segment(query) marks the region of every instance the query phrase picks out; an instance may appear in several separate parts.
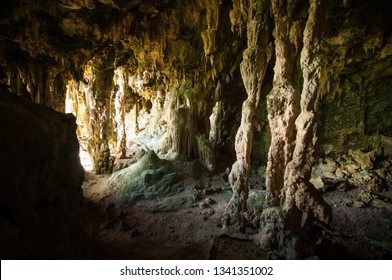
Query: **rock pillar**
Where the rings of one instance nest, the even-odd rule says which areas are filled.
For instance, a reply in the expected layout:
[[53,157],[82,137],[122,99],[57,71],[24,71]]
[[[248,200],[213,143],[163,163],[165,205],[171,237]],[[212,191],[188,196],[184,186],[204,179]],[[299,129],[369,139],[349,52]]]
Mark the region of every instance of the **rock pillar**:
[[284,184],[284,172],[285,168],[291,159],[294,147],[293,145],[295,138],[295,119],[298,113],[299,93],[299,89],[295,89],[294,78],[296,55],[295,40],[290,34],[293,24],[292,14],[288,10],[286,1],[277,0],[273,0],[271,4],[275,23],[274,38],[275,36],[275,50],[276,60],[274,70],[273,90],[267,96],[268,119],[271,131],[271,143],[268,155],[268,161],[266,173],[266,184],[268,192],[267,202],[269,206],[275,206],[280,204],[280,194]]
[[243,60],[240,66],[241,74],[248,97],[244,102],[242,106],[241,124],[237,132],[235,142],[236,160],[231,169],[229,176],[229,181],[233,191],[233,196],[229,203],[228,209],[234,222],[240,222],[244,227],[245,223],[242,213],[247,211],[246,204],[248,197],[249,188],[248,184],[250,169],[250,156],[252,148],[253,128],[252,120],[259,102],[261,91],[261,87],[267,66],[271,56],[271,48],[268,44],[268,36],[266,36],[260,26],[261,18],[261,12],[263,1],[256,1],[250,0],[249,5],[247,23],[248,31],[247,35],[248,41],[248,47],[243,53]]
[[[302,32],[303,44],[300,60],[300,64],[303,77],[302,93],[298,96],[292,78],[293,69],[290,65],[289,56],[291,46],[285,40],[289,39],[290,20],[280,13],[286,10],[286,1],[274,0],[272,4],[276,25],[275,35],[276,45],[276,60],[274,84],[274,88],[268,97],[268,106],[270,123],[272,134],[272,145],[270,149],[267,173],[267,187],[270,193],[266,206],[273,206],[263,210],[261,217],[261,222],[260,244],[264,247],[278,248],[283,255],[288,258],[298,258],[301,252],[300,248],[306,238],[306,228],[314,222],[328,223],[332,216],[331,208],[323,199],[316,189],[309,182],[313,160],[314,147],[316,142],[318,99],[324,81],[320,53],[320,43],[325,20],[326,6],[326,0],[310,0],[307,20]],[[300,114],[296,117],[296,104],[298,99],[300,103]],[[295,122],[296,135],[294,129]]]
[[96,57],[85,67],[84,78],[87,83],[84,87],[88,114],[90,118],[89,122],[92,134],[88,140],[88,150],[93,162],[94,171],[99,174],[111,173],[113,165],[114,158],[110,156],[110,151],[108,142],[109,138],[110,112],[110,97],[113,86],[113,82],[114,68],[109,57]]
[[310,0],[309,16],[304,30],[303,47],[301,54],[301,66],[304,80],[300,103],[301,108],[301,112],[295,122],[297,132],[294,153],[291,161],[286,168],[284,188],[285,194],[285,202],[284,207],[288,214],[288,219],[292,222],[298,224],[302,227],[309,225],[315,220],[328,223],[332,217],[332,211],[330,206],[326,203],[318,192],[309,181],[311,176],[311,172],[313,160],[314,148],[317,140],[318,100],[322,86],[325,81],[325,72],[323,76],[323,69],[320,52],[320,43],[322,36],[325,19],[326,7],[326,0]]

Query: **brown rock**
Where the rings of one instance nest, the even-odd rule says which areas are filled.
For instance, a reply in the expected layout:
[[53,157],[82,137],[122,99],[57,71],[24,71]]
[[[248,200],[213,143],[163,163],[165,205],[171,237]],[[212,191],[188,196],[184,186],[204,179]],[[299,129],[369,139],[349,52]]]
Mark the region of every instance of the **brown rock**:
[[359,150],[349,150],[348,154],[353,158],[356,163],[360,166],[362,170],[368,170],[372,168],[375,157],[375,152],[372,151],[372,152],[365,153]]
[[322,179],[323,178],[318,177],[316,178],[311,178],[309,181],[315,188],[320,190],[324,188],[325,185]]
[[362,191],[358,194],[357,199],[367,204],[369,204],[374,198],[370,193],[365,191]]
[[358,165],[352,164],[348,164],[350,165],[346,165],[345,168],[349,173],[354,174],[358,171],[360,167]]
[[383,150],[384,154],[384,156],[391,157],[392,157],[392,137],[388,137],[388,136],[381,135],[381,146]]
[[342,170],[343,169],[337,168],[335,172],[335,175],[337,179],[342,179],[346,176],[345,175]]

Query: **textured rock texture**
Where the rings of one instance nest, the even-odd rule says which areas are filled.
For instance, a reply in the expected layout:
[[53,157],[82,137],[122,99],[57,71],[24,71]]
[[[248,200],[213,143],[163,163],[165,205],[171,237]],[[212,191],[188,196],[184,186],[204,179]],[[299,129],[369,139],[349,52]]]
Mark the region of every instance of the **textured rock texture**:
[[84,172],[79,160],[79,148],[76,133],[75,117],[70,114],[66,115],[32,103],[24,98],[13,95],[7,91],[1,90],[0,95],[0,121],[3,129],[0,135],[0,205],[1,209],[0,220],[1,227],[0,234],[1,259],[76,259],[88,257],[89,244],[83,211],[83,201],[81,187],[84,176]]
[[296,64],[292,62],[298,60],[299,44],[301,37],[300,33],[303,27],[302,18],[295,21],[293,12],[286,8],[286,1],[270,1],[275,22],[275,32],[274,30],[276,60],[274,68],[274,73],[273,88],[267,97],[267,105],[269,125],[271,130],[271,142],[268,155],[268,164],[266,174],[266,182],[269,192],[269,205],[279,205],[279,196],[284,183],[284,172],[285,168],[291,159],[294,147],[295,131],[295,120],[298,113],[299,95],[299,89],[295,84]]
[[241,122],[237,132],[235,142],[236,160],[233,165],[229,177],[229,181],[233,191],[233,196],[229,204],[229,212],[233,215],[234,221],[242,221],[242,213],[247,211],[246,207],[248,198],[249,188],[248,184],[250,168],[250,157],[252,148],[253,128],[253,118],[260,99],[261,87],[264,77],[266,69],[272,53],[271,46],[268,45],[268,34],[265,29],[263,31],[257,23],[261,21],[262,10],[266,8],[264,1],[250,1],[245,20],[248,26],[248,31],[247,35],[248,41],[248,47],[243,54],[243,59],[240,66],[241,74],[248,97],[244,102],[242,106]]
[[[289,64],[291,51],[295,48],[295,39],[292,46],[288,45],[290,37],[290,30],[284,30],[288,26],[294,26],[290,17],[280,14],[282,11],[286,11],[286,3],[279,1],[273,1],[273,10],[276,22],[282,21],[276,25],[282,28],[282,30],[276,30],[276,52],[281,54],[275,66],[275,85],[268,98],[269,105],[268,109],[271,126],[272,136],[267,173],[266,187],[269,191],[266,206],[273,206],[273,210],[280,206],[282,210],[270,211],[263,211],[261,218],[261,235],[263,245],[268,247],[265,240],[270,240],[270,247],[279,247],[287,258],[296,258],[298,253],[298,244],[303,236],[304,230],[315,222],[329,223],[332,218],[332,210],[310,182],[314,151],[317,139],[317,124],[318,102],[324,79],[320,53],[320,45],[325,23],[326,7],[326,1],[320,0],[310,1],[306,23],[302,29],[296,30],[302,32],[303,44],[300,56],[300,65],[303,77],[302,91],[300,95],[298,90],[294,90],[292,74],[293,69]],[[280,231],[288,230],[299,235],[299,239],[295,240],[292,235],[285,234],[280,238],[274,237],[274,231]],[[299,101],[300,111],[297,117],[295,105]],[[270,230],[271,225],[279,229]],[[293,129],[294,119],[296,131]],[[270,216],[277,215],[275,218]]]
[[116,196],[122,201],[134,203],[142,199],[149,199],[160,198],[171,195],[174,195],[184,190],[184,185],[181,181],[184,179],[184,175],[179,173],[177,169],[168,161],[162,160],[152,151],[149,151],[137,162],[126,168],[114,173],[109,180],[107,187],[107,193],[115,192]]
[[[261,212],[247,211],[250,165],[266,166],[266,190],[264,212],[259,220],[265,234],[274,232],[271,228],[276,224],[276,231],[289,230],[296,233],[296,238],[284,231],[277,240],[263,236],[261,244],[288,248],[284,254],[293,257],[300,240],[313,222],[325,224],[331,219],[330,210],[313,186],[324,187],[327,175],[311,178],[314,156],[327,157],[349,152],[355,162],[332,174],[340,178],[359,170],[368,171],[371,153],[391,155],[392,119],[391,71],[392,67],[391,6],[389,0],[379,0],[376,4],[366,0],[309,0],[231,0],[224,1],[202,0],[131,0],[13,1],[7,0],[0,13],[0,83],[2,88],[9,88],[13,93],[62,112],[66,109],[75,114],[78,127],[77,132],[82,148],[90,154],[96,173],[111,173],[115,155],[119,158],[133,157],[137,149],[152,150],[160,157],[180,161],[200,160],[211,173],[226,169],[233,194],[227,210],[243,228]],[[223,155],[227,161],[219,160]]]
[[[285,195],[285,202],[284,206],[289,213],[297,209],[302,212],[302,217],[297,217],[297,224],[301,224],[302,227],[309,225],[315,221],[320,221],[328,224],[332,218],[332,211],[330,207],[315,190],[313,186],[309,183],[314,157],[314,151],[317,139],[317,128],[318,100],[324,85],[325,77],[323,74],[324,69],[321,63],[320,45],[325,24],[326,6],[327,2],[323,0],[310,1],[309,14],[304,30],[303,48],[301,54],[301,65],[304,81],[300,102],[301,111],[296,120],[296,127],[297,131],[294,151],[292,161],[286,166],[284,187]],[[293,219],[292,216],[287,219]]]

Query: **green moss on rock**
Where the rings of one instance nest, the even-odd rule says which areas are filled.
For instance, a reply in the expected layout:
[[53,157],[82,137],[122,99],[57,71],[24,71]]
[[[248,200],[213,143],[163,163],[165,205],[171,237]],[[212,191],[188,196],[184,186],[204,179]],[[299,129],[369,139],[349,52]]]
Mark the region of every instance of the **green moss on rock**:
[[185,179],[185,175],[177,172],[177,170],[169,161],[160,159],[153,151],[148,151],[140,161],[124,169],[112,174],[107,186],[107,192],[113,191],[120,200],[125,202],[132,203],[142,199],[154,199],[177,194],[184,190],[184,186],[181,182]]

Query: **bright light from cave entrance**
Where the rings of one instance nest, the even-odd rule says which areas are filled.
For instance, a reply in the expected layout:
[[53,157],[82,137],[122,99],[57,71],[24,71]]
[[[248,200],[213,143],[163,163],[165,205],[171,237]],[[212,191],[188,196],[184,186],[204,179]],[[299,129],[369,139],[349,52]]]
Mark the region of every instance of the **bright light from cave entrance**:
[[85,171],[90,172],[93,170],[93,165],[90,157],[88,153],[80,147],[79,155],[80,159],[80,161],[85,170]]
[[[76,116],[76,112],[75,107],[76,109],[78,105],[76,96],[72,90],[73,89],[75,90],[71,81],[70,80],[66,86],[66,101],[65,112],[67,113],[71,113]],[[79,136],[78,134],[79,144],[79,155],[80,161],[85,170],[85,171],[90,172],[93,170],[93,165],[90,156],[87,151],[87,147],[85,142],[81,141]]]

